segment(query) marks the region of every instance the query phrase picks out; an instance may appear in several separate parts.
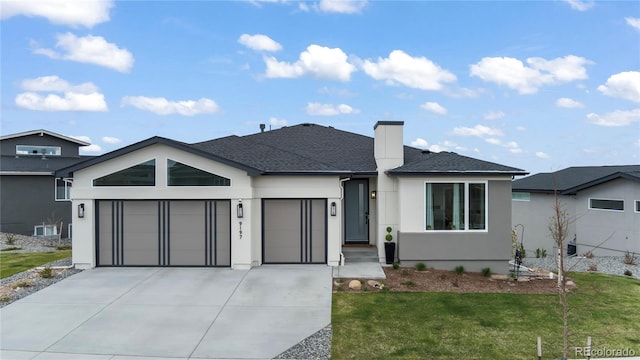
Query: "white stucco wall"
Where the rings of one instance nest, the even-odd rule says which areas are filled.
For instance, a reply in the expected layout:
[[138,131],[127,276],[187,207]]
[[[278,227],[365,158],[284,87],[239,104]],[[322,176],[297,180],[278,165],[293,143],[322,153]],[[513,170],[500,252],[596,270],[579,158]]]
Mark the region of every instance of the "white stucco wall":
[[[192,199],[231,199],[231,256],[232,269],[246,269],[262,264],[262,217],[261,198],[327,198],[327,235],[328,239],[327,254],[328,264],[335,265],[339,263],[341,247],[341,235],[340,224],[342,204],[339,176],[275,176],[249,177],[245,171],[161,144],[156,144],[76,172],[72,190],[74,228],[73,245],[73,263],[80,268],[95,267],[95,212],[94,205],[96,199],[116,199],[120,200],[137,199],[187,200]],[[231,179],[231,186],[227,187],[175,186],[167,187],[167,158]],[[94,187],[92,180],[156,158],[156,185],[152,187]],[[244,217],[240,219],[236,215],[237,204],[241,201],[244,209]],[[77,217],[77,206],[84,203],[85,217],[81,219]],[[331,202],[336,202],[338,212],[337,216],[329,216]]]

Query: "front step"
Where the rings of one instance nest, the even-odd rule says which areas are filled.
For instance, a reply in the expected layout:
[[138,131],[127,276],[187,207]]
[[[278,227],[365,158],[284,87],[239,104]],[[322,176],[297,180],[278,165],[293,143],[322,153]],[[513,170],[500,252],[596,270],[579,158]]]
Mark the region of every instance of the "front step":
[[345,246],[342,248],[342,252],[345,258],[345,263],[378,263],[379,261],[377,248],[374,246]]

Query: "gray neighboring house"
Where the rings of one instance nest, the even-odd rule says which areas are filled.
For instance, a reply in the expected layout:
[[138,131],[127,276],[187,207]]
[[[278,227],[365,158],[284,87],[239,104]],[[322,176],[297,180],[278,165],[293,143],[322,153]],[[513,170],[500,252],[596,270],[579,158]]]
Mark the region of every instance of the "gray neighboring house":
[[[34,235],[34,227],[50,222],[62,223],[62,229],[57,226],[55,231],[65,237],[69,237],[68,230],[71,223],[70,179],[55,178],[55,172],[60,169],[77,163],[91,157],[79,156],[79,147],[91,145],[86,142],[45,130],[34,130],[0,137],[0,231],[28,235]],[[37,231],[43,234],[51,229],[38,228]]]
[[[640,253],[640,165],[626,165],[624,166],[597,166],[571,167],[551,173],[540,173],[514,181],[512,187],[513,225],[522,224],[524,228],[524,246],[527,251],[527,256],[534,256],[536,248],[545,249],[549,255],[556,248],[548,233],[549,219],[553,215],[554,189],[558,192],[561,203],[573,221],[570,225],[568,241],[575,241],[577,256],[592,250],[594,255],[602,256],[621,255],[626,251]],[[521,233],[522,229],[518,226],[517,231]]]
[[470,272],[490,267],[496,271],[506,271],[511,249],[511,184],[513,176],[527,174],[522,170],[446,152],[434,153],[403,145],[403,122],[381,121],[374,125],[374,138],[314,124],[302,124],[244,136],[232,136],[191,144],[160,137],[151,138],[58,171],[56,176],[73,179],[72,208],[74,214],[73,263],[82,269],[100,266],[217,266],[245,269],[264,264],[324,264],[336,266],[345,261],[342,246],[374,246],[382,263],[385,259],[384,244],[388,226],[398,247],[396,258],[406,265],[421,261],[437,268],[450,269],[463,264]]

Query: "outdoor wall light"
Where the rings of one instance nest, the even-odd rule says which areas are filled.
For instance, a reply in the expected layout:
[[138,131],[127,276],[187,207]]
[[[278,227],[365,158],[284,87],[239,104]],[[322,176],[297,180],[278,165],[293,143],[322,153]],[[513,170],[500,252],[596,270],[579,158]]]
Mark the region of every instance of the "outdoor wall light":
[[242,200],[240,200],[237,206],[237,218],[243,218],[243,205],[241,201]]
[[330,215],[332,216],[336,216],[337,212],[337,209],[336,202],[332,202],[330,208]]
[[80,203],[78,206],[77,211],[78,218],[84,218],[85,214],[85,208],[84,203]]
[[372,199],[376,199],[377,197],[377,193],[374,189],[372,192],[371,190],[370,198]]

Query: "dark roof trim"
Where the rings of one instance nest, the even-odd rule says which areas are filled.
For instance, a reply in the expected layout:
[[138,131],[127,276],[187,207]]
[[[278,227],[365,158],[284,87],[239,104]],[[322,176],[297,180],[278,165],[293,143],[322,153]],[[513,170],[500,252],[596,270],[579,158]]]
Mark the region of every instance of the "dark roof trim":
[[575,195],[579,191],[595,186],[602,184],[615,179],[622,178],[636,182],[640,182],[640,177],[627,172],[618,172],[602,177],[571,188],[565,190],[560,193],[563,195]]
[[87,146],[91,145],[90,143],[77,139],[67,136],[55,133],[44,129],[36,130],[29,131],[13,134],[7,135],[0,137],[0,140],[4,140],[22,137],[28,136],[35,135],[43,136],[44,134],[61,139],[67,141],[75,143],[81,146]]
[[268,176],[268,175],[287,176],[295,176],[299,175],[304,176],[304,175],[325,176],[346,176],[344,175],[350,176],[355,174],[351,171],[319,171],[303,170],[297,171],[293,170],[275,171],[271,172],[271,171],[266,170],[259,175]]
[[262,174],[260,170],[223,158],[207,152],[196,149],[184,143],[161,137],[156,136],[142,141],[105,154],[56,171],[56,177],[68,177],[76,171],[107,161],[137,150],[156,144],[160,144],[175,148],[184,151],[240,169],[246,171],[249,176]]
[[378,126],[383,125],[393,125],[402,126],[404,125],[404,121],[378,121],[374,126],[374,131]]
[[464,175],[477,176],[498,175],[513,176],[520,175],[524,175],[528,174],[527,172],[517,171],[486,171],[480,170],[458,171],[454,170],[448,171],[398,171],[390,170],[385,173],[391,176],[418,176],[441,175]]

